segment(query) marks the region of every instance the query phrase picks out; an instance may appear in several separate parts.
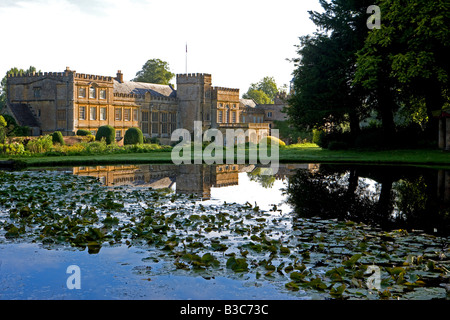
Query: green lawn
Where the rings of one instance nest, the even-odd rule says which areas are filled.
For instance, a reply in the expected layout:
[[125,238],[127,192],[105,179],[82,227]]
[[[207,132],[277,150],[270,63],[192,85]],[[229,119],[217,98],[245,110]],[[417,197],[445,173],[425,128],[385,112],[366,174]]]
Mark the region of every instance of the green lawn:
[[[323,149],[313,144],[298,144],[288,146],[279,150],[279,161],[286,163],[292,162],[321,163],[354,163],[377,164],[412,164],[429,165],[450,166],[450,152],[446,152],[439,150],[393,150],[377,151],[355,150],[329,150]],[[4,160],[12,159],[30,167],[43,166],[103,165],[111,164],[142,163],[172,163],[171,152],[155,151],[156,152],[134,153],[125,153],[93,155],[71,156],[56,156],[0,157],[0,161]]]
[[306,162],[328,162],[351,163],[367,163],[376,164],[380,163],[393,164],[413,164],[436,165],[450,165],[450,152],[430,149],[425,150],[419,149],[405,149],[372,151],[364,150],[330,150],[324,149],[312,144],[307,144],[303,145],[292,145],[280,150],[280,162],[295,162],[299,161]]

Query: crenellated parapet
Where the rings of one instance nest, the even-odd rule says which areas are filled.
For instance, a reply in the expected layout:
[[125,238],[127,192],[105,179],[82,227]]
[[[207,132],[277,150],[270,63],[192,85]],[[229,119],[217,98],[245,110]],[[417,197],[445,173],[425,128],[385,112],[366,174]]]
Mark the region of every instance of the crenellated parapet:
[[219,87],[216,86],[211,88],[213,92],[217,92],[232,93],[239,93],[239,91],[240,89],[233,88]]
[[207,83],[211,83],[211,78],[212,80],[211,74],[201,73],[189,73],[187,74],[177,74],[176,77],[177,84],[190,84]]
[[47,77],[58,78],[58,77],[62,78],[68,76],[68,73],[64,72],[40,72],[24,73],[21,72],[17,73],[9,73],[7,74],[7,78],[37,78]]
[[150,100],[152,101],[169,102],[176,102],[178,101],[177,98],[173,97],[169,97],[157,96],[150,95]]
[[75,73],[73,77],[77,80],[87,80],[96,81],[113,82],[113,77],[109,76],[104,76],[88,74],[79,73]]
[[124,98],[128,98],[141,99],[145,97],[146,96],[141,94],[125,93],[113,93],[114,98],[115,97]]
[[94,75],[92,74],[77,73],[67,68],[64,72],[31,72],[7,73],[7,79],[11,81],[26,81],[24,82],[40,80],[47,78],[51,79],[60,80],[66,79],[68,78],[76,80],[99,81],[113,83],[113,77],[109,76]]

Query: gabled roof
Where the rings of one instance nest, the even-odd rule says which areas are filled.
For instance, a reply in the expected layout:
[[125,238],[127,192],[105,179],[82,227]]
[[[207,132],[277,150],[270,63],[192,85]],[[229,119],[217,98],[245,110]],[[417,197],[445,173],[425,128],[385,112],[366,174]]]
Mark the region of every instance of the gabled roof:
[[173,87],[169,85],[165,85],[146,83],[142,82],[126,81],[122,83],[114,79],[114,93],[135,94],[139,94],[144,95],[148,92],[153,96],[159,97],[174,98],[176,97],[176,91]]
[[246,107],[248,107],[255,108],[256,106],[256,102],[252,99],[239,99],[240,103]]

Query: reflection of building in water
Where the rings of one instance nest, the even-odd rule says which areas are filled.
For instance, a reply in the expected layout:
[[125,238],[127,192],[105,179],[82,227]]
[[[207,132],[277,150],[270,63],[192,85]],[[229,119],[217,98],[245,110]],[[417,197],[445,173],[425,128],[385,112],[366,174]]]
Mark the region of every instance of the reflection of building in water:
[[276,179],[280,179],[282,180],[295,174],[299,169],[303,169],[307,170],[311,172],[316,172],[320,169],[320,164],[297,163],[292,163],[294,164],[280,164],[279,167],[277,174],[275,175]]
[[200,196],[205,199],[209,199],[211,187],[222,187],[234,185],[238,185],[238,179],[239,169],[243,167],[238,165],[182,165],[178,166],[169,164],[171,165],[128,165],[106,166],[77,167],[73,168],[73,174],[79,175],[96,177],[104,186],[123,185],[132,185],[150,187],[155,189],[164,188],[171,188],[176,181],[176,192],[183,194],[194,194]]
[[176,193],[189,194],[194,194],[203,198],[201,199],[210,199],[211,193],[211,187],[223,187],[227,186],[238,185],[239,165],[193,165],[186,165],[178,166],[176,189]]
[[[176,182],[176,192],[182,194],[193,194],[201,197],[204,199],[210,199],[212,187],[222,187],[239,185],[239,173],[244,172],[251,172],[259,167],[252,165],[225,164],[219,165],[181,165],[177,166],[172,164],[164,165],[152,165],[127,165],[107,166],[73,167],[73,174],[79,175],[96,177],[104,186],[125,185],[132,185],[146,187],[150,187],[155,189],[166,188],[171,188]],[[298,169],[306,169],[311,171],[318,170],[319,164],[280,164],[278,172],[274,177],[278,179],[283,179],[295,174]]]
[[229,186],[238,185],[238,175],[240,171],[240,167],[244,167],[236,164],[230,165],[215,165],[215,174],[212,175],[212,187],[222,187]]
[[437,190],[438,194],[438,198],[444,201],[445,202],[450,202],[450,171],[448,170],[438,170],[438,186]]
[[140,185],[157,189],[162,188],[170,188],[175,181],[176,173],[177,168],[172,165],[119,165],[115,166],[105,166],[83,167],[73,167],[73,174],[96,177],[104,186],[123,185],[129,184],[136,185]]

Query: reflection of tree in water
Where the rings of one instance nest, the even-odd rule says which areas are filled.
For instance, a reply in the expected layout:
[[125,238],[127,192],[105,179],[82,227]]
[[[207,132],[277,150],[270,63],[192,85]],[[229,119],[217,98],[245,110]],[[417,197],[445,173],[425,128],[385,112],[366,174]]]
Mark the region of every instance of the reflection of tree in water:
[[263,171],[265,168],[258,167],[253,170],[252,171],[247,173],[248,177],[249,177],[250,181],[254,181],[260,183],[262,187],[267,188],[272,188],[276,179],[274,175],[263,174]]
[[293,176],[289,178],[289,183],[285,192],[288,196],[288,203],[292,205],[296,213],[302,217],[317,217],[328,219],[350,220],[378,226],[384,229],[417,229],[432,232],[437,228],[439,233],[448,233],[450,229],[450,215],[449,205],[438,200],[436,187],[437,183],[437,171],[413,168],[375,167],[364,166],[354,167],[330,166],[322,165],[320,171],[312,172],[305,170],[300,170]]

